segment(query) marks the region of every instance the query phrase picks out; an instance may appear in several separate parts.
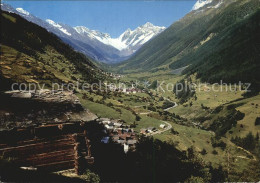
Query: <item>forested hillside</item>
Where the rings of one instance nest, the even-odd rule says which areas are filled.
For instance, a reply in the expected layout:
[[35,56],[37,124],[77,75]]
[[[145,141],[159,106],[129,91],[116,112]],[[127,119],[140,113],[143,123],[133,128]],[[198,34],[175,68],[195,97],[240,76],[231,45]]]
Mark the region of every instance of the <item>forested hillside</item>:
[[23,82],[44,83],[50,86],[51,82],[68,83],[77,81],[84,82],[82,81],[93,82],[105,78],[101,70],[89,59],[82,54],[75,51],[69,46],[61,41],[58,37],[41,27],[26,20],[15,14],[2,11],[1,14],[1,24],[5,25],[1,27],[1,52],[0,75],[1,89],[10,89],[10,84],[13,82]]
[[257,73],[259,66],[259,13],[260,2],[257,0],[245,0],[223,1],[216,0],[211,3],[197,10],[192,11],[183,18],[176,22],[162,33],[142,47],[132,58],[118,66],[117,72],[127,73],[142,72],[146,71],[151,72],[162,70],[168,71],[187,67],[184,73],[187,74],[198,73],[198,77],[210,82],[222,80],[229,82],[246,81],[251,81],[256,84],[259,84],[259,77]]

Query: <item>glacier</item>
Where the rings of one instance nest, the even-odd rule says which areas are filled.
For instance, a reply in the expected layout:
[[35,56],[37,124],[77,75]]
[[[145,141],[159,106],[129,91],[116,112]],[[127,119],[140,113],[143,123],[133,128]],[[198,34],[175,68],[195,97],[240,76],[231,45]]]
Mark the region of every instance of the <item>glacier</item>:
[[128,49],[132,47],[137,47],[144,44],[152,38],[163,31],[165,27],[154,26],[152,23],[148,22],[147,23],[133,30],[129,29],[122,33],[119,37],[115,38],[111,38],[111,36],[107,33],[102,33],[98,31],[94,30],[91,30],[83,26],[77,26],[73,28],[80,34],[83,35],[88,36],[93,39],[96,39],[105,44],[108,45],[112,46],[121,51],[125,49]]
[[213,0],[198,0],[193,7],[192,10],[197,10],[208,4],[212,3]]

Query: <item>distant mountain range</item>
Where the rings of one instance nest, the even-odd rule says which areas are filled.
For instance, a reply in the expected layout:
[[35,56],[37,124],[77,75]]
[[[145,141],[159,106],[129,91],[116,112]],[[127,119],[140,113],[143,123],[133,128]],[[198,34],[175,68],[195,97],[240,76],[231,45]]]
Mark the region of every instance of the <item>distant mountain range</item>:
[[154,26],[154,25],[149,22],[147,22],[147,23],[139,27],[134,30],[128,29],[117,38],[111,38],[110,34],[99,32],[100,31],[91,30],[83,26],[79,26],[75,27],[75,29],[80,35],[92,38],[97,40],[107,45],[113,46],[115,48],[123,52],[123,55],[128,56],[135,52],[145,43],[158,34],[162,32],[165,28],[165,27]]
[[1,4],[1,9],[6,11],[15,13],[23,17],[29,21],[34,23],[44,28],[60,37],[63,41],[72,46],[75,50],[79,51],[92,58],[98,61],[109,63],[117,62],[125,60],[137,51],[141,46],[154,37],[163,31],[166,28],[164,27],[155,26],[149,22],[133,30],[128,29],[117,38],[112,38],[109,34],[94,30],[91,30],[86,27],[82,26],[72,27],[68,25],[54,22],[54,21],[49,19],[43,20],[31,14],[27,11],[21,8],[14,8],[7,4]]
[[260,4],[260,0],[199,0],[194,6],[191,12],[181,19],[173,24],[159,35],[140,48],[130,59],[119,64],[113,67],[114,71],[123,73],[144,72],[155,72],[161,70],[166,71],[183,70],[182,74],[192,74],[196,73],[196,76],[204,81],[211,82],[219,82],[221,79],[228,82],[249,81],[253,82],[260,87],[260,78],[258,73],[260,68],[259,44],[258,40],[260,27],[259,22]]
[[3,25],[0,32],[1,42],[0,82],[0,91],[5,90],[10,90],[12,84],[16,82],[21,83],[40,83],[50,87],[52,83],[75,83],[76,81],[81,83],[86,82],[92,83],[102,80],[107,77],[101,69],[99,69],[95,63],[83,54],[75,51],[72,47],[62,41],[59,37],[40,26],[33,23],[14,13],[5,11],[1,11],[1,25]]

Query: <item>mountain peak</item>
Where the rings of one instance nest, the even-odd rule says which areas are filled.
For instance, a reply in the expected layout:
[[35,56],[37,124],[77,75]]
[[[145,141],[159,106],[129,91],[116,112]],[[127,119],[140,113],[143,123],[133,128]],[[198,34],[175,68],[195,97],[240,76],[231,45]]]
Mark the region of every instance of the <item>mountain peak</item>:
[[59,24],[53,21],[54,20],[46,19],[46,22],[53,26],[54,27],[58,29],[65,34],[69,36],[71,36],[71,33],[70,33],[64,28]]
[[133,48],[133,53],[145,43],[155,36],[161,32],[166,28],[164,27],[162,27],[156,26],[149,22],[148,22],[143,25],[140,26],[133,30],[129,29],[119,36],[121,37],[117,38],[127,46],[125,47],[132,48]]
[[74,28],[77,32],[78,33],[82,35],[86,34],[86,35],[92,39],[98,38],[103,39],[110,38],[110,35],[107,33],[103,33],[97,30],[92,30],[84,26],[78,26],[74,27]]
[[77,50],[82,52],[87,55],[97,60],[102,61],[111,61],[109,60],[117,61],[122,60],[128,57],[135,52],[145,43],[163,31],[166,28],[153,25],[152,23],[148,22],[134,29],[127,28],[119,37],[111,37],[108,33],[104,33],[100,31],[90,29],[84,26],[80,26],[72,27],[66,24],[56,22],[50,19],[43,20],[39,18],[28,12],[22,8],[15,9],[9,5],[1,3],[1,9],[6,11],[15,13],[21,16],[27,20],[47,29],[50,32],[54,33]]
[[86,28],[88,27],[82,26],[77,26],[73,28],[80,34],[83,33],[87,32],[86,33],[90,32],[90,29]]
[[144,24],[143,27],[154,27],[154,25],[152,23],[148,22]]
[[30,16],[30,13],[22,8],[16,8],[16,12],[17,10],[18,12],[28,16],[29,14]]
[[192,9],[193,10],[197,10],[208,4],[212,3],[214,1],[212,0],[198,0],[194,5]]
[[54,26],[55,27],[59,27],[57,28],[61,27],[61,26],[52,20],[50,19],[46,19],[46,22]]
[[131,32],[132,31],[129,27],[125,32]]
[[139,29],[143,30],[141,29],[148,30],[146,29],[151,30],[163,30],[167,27],[161,26],[163,27],[153,25],[152,23],[148,22],[146,23],[145,24],[140,26],[136,29],[135,30]]
[[92,39],[96,39],[104,44],[112,46],[120,51],[126,49],[134,47],[133,48],[133,52],[134,52],[139,48],[146,42],[161,32],[166,28],[162,27],[156,26],[149,22],[147,22],[147,23],[143,25],[136,28],[136,29],[132,30],[129,28],[124,32],[117,38],[112,38],[109,34],[94,30],[91,30],[83,26],[78,26],[73,28],[79,33],[79,34],[90,37]]

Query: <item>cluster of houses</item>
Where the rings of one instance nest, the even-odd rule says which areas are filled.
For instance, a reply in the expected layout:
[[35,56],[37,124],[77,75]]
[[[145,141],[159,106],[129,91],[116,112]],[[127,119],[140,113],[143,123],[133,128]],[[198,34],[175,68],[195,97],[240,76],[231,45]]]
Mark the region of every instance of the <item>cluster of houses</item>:
[[[150,135],[159,131],[157,128],[153,127],[147,127],[149,128],[144,128],[140,129],[140,134],[146,135]],[[166,128],[166,124],[160,124],[160,126],[158,126],[162,129],[165,129]]]
[[117,74],[106,72],[103,71],[102,74],[104,74],[104,75],[112,77],[114,79],[119,79],[125,77],[123,75]]
[[121,93],[122,92],[126,94],[130,94],[143,93],[144,91],[140,89],[134,88],[126,88],[122,89]]
[[129,94],[144,93],[147,91],[143,90],[142,90],[138,88],[133,87],[119,86],[112,85],[112,84],[110,85],[106,83],[103,83],[107,86],[108,90],[115,92]]
[[136,134],[132,128],[130,128],[130,126],[123,124],[123,122],[119,120],[113,120],[106,118],[100,118],[99,121],[99,123],[104,125],[104,131],[107,135],[106,136],[102,138],[101,142],[106,144],[109,143],[116,143],[122,145],[125,153],[126,153],[131,150],[135,150],[135,146],[137,142],[137,139]]
[[147,135],[151,134],[157,131],[159,131],[154,127],[147,127],[149,128],[144,128],[140,129],[140,134]]

